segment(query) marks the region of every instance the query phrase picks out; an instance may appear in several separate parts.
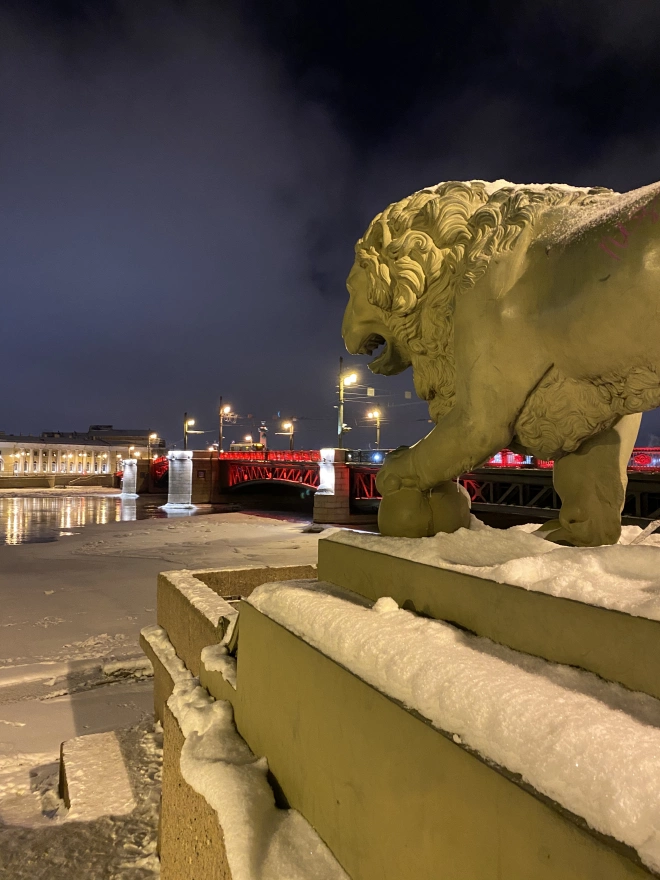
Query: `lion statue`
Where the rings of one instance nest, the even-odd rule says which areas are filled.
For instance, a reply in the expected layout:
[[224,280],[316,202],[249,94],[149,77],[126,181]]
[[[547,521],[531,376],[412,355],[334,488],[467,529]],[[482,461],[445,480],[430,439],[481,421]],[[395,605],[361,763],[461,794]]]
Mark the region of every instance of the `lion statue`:
[[341,331],[349,353],[370,355],[385,346],[369,367],[375,373],[391,375],[412,367],[416,393],[427,402],[435,427],[420,442],[389,454],[376,480],[382,499],[378,521],[382,534],[416,537],[454,530],[469,523],[469,498],[454,480],[506,447],[544,459],[554,459],[554,484],[562,503],[559,519],[542,526],[546,538],[584,547],[618,542],[629,460],[643,412],[660,405],[660,183],[621,195],[608,189],[477,181],[440,183],[392,204],[374,219],[355,247],[355,261],[347,282],[350,297]]

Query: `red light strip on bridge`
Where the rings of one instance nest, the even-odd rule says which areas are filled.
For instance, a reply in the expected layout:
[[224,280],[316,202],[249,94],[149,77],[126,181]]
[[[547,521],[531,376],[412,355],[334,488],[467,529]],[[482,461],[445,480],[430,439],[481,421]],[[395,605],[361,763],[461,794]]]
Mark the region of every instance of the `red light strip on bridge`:
[[265,463],[261,464],[245,464],[230,462],[228,469],[228,486],[232,487],[249,482],[258,482],[275,481],[308,486],[314,488],[318,487],[320,479],[320,471],[316,466],[306,467],[299,467]]

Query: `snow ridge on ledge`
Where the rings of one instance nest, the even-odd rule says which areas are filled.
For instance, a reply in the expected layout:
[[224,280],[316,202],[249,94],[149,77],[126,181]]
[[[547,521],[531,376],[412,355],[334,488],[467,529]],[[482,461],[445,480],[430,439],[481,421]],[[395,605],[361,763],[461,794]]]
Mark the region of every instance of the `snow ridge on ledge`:
[[194,679],[177,683],[167,704],[175,716],[185,737],[180,764],[184,780],[216,810],[223,834],[232,880],[350,880],[325,844],[301,814],[292,809],[277,809],[273,793],[267,779],[268,766],[266,758],[257,758],[235,729],[231,704],[225,701],[214,701]]
[[174,683],[192,680],[192,674],[178,656],[165,630],[157,624],[153,624],[142,629],[141,634],[148,643],[156,656],[168,673]]
[[393,598],[380,598],[372,608],[356,603],[356,596],[329,584],[291,581],[257,587],[247,602],[388,696],[419,712],[439,729],[461,741],[487,759],[519,775],[534,788],[586,820],[591,827],[636,849],[644,864],[660,872],[660,701],[574,668],[553,664],[463,632],[444,622],[423,618],[398,608]]
[[655,620],[660,620],[660,535],[651,535],[639,544],[629,545],[643,530],[635,526],[624,526],[618,545],[591,548],[565,547],[535,536],[536,524],[527,524],[503,530],[490,528],[473,517],[470,529],[460,529],[452,534],[440,533],[430,538],[392,538],[354,530],[334,529],[320,539],[349,545],[435,567],[471,575],[493,581]]
[[238,613],[219,595],[192,574],[190,570],[166,571],[164,575],[187,600],[194,607],[211,622],[215,628],[218,624],[221,618],[235,619]]
[[202,649],[201,654],[201,663],[208,672],[219,672],[225,681],[231,685],[235,690],[237,686],[237,662],[235,657],[229,655],[227,647],[224,639],[222,644],[208,646]]

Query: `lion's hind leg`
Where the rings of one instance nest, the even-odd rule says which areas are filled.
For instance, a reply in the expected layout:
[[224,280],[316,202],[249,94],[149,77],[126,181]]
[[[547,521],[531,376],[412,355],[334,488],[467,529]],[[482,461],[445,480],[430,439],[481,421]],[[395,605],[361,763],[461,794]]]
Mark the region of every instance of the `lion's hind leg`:
[[550,541],[578,546],[595,546],[617,543],[621,533],[621,517],[627,484],[627,465],[635,443],[641,421],[641,414],[624,415],[615,425],[584,441],[576,451],[555,461],[553,479],[556,491],[562,502],[558,523],[549,523],[540,529]]

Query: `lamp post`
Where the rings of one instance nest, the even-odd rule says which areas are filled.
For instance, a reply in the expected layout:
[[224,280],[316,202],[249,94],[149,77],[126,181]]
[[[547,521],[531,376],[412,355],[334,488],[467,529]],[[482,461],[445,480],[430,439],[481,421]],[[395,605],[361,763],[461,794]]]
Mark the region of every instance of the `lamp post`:
[[223,453],[223,428],[224,418],[231,414],[231,405],[222,405],[222,397],[220,398],[219,415],[219,436],[218,449],[219,453]]
[[380,449],[380,426],[381,414],[379,410],[374,410],[367,413],[367,418],[370,419],[375,420],[376,426],[376,449]]
[[294,451],[294,424],[292,421],[283,423],[282,427],[284,431],[288,433],[289,439],[289,447],[290,451]]
[[338,418],[338,448],[343,448],[343,435],[347,429],[344,424],[344,391],[345,387],[355,384],[358,378],[357,374],[354,372],[343,374],[343,358],[340,356],[339,383],[339,395]]
[[195,425],[195,420],[191,418],[188,418],[188,414],[184,412],[183,431],[183,448],[185,452],[187,449],[189,428]]
[[152,442],[158,440],[158,433],[152,433],[148,435],[147,451],[148,453],[148,459],[151,463],[151,446]]

